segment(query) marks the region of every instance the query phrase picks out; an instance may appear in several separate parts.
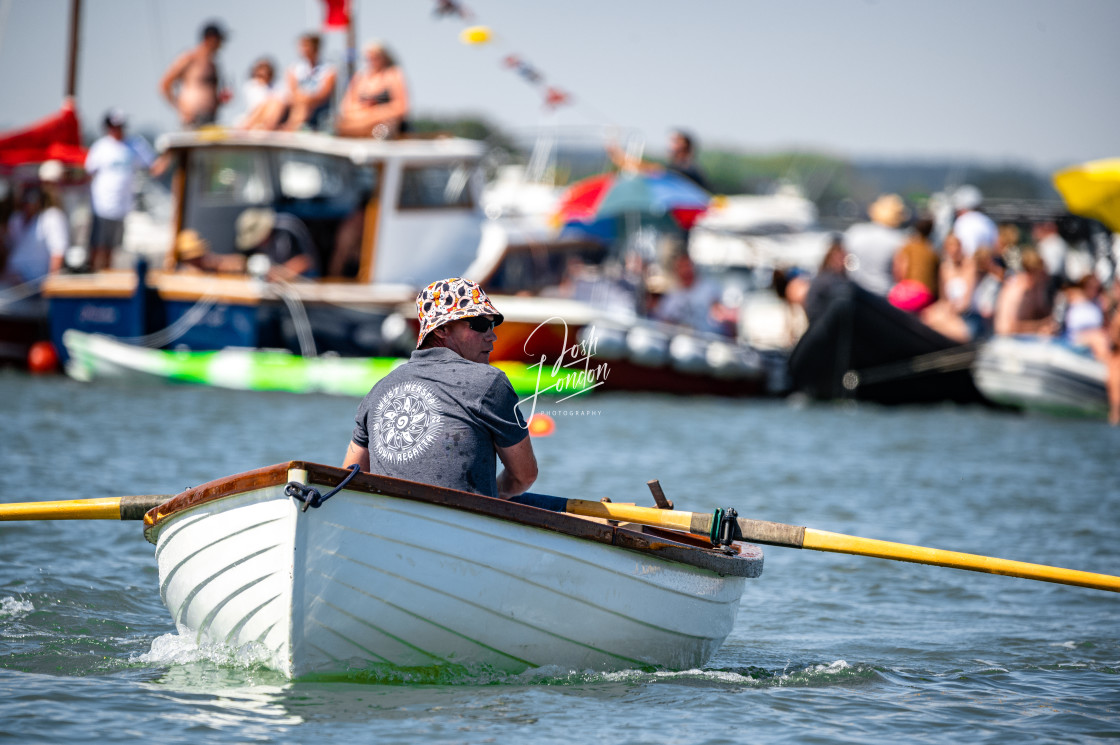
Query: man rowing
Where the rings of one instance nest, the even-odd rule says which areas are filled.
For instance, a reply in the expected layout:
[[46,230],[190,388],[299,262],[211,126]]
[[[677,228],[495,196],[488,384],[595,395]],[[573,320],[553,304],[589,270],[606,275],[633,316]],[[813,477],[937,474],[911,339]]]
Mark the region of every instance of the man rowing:
[[[431,282],[416,299],[420,328],[417,347],[406,364],[399,366],[374,386],[358,407],[352,438],[343,465],[358,464],[365,471],[506,499],[523,493],[537,478],[537,465],[526,422],[518,406],[518,399],[505,373],[487,364],[497,336],[493,328],[505,320],[482,289],[474,282],[460,277]],[[495,455],[500,459],[505,469],[497,475]]]

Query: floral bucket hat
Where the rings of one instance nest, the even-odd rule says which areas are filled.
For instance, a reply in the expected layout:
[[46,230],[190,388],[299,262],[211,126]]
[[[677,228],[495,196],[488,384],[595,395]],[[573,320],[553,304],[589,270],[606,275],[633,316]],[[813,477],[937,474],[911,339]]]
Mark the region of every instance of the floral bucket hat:
[[422,344],[427,334],[436,328],[452,321],[472,317],[488,315],[495,316],[495,326],[504,322],[504,316],[496,309],[480,286],[472,280],[457,277],[437,281],[430,284],[419,293],[416,300],[417,312],[420,323],[417,348]]

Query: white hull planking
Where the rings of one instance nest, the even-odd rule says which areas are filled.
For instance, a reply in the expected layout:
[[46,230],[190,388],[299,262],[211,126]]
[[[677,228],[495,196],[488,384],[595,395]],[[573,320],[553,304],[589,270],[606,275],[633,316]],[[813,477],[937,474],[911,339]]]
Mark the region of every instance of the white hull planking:
[[382,664],[407,667],[455,664],[514,672],[544,665],[602,670],[655,666],[682,670],[702,665],[714,654],[732,628],[746,578],[728,576],[549,531],[421,502],[343,491],[319,508],[305,511],[278,486],[211,502],[170,517],[158,532],[157,549],[161,594],[180,630],[196,634],[199,640],[240,646],[254,641],[269,649],[275,667],[293,678],[315,673],[340,673]]
[[1105,381],[1107,372],[1104,364],[1088,355],[1079,353],[1053,340],[1012,337],[995,337],[981,347],[973,367],[973,375],[976,385],[987,398],[998,403],[1024,409],[1064,415],[1104,417],[1108,409]]

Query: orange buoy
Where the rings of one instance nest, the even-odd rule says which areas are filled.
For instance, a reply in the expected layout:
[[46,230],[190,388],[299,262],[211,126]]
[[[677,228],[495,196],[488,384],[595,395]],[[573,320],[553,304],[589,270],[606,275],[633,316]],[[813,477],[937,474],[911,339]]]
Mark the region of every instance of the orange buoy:
[[59,358],[54,346],[48,341],[37,341],[30,348],[27,357],[28,369],[35,374],[48,374],[56,371],[59,363]]
[[541,413],[536,413],[530,419],[528,425],[529,432],[532,436],[539,437],[546,437],[554,433],[556,427],[555,422],[549,415]]

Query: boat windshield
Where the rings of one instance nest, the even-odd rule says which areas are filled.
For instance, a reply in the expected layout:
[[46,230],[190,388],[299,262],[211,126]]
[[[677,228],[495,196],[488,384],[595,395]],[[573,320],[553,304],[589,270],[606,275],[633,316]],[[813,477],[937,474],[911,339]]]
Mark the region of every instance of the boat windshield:
[[400,209],[469,208],[474,205],[468,186],[473,169],[471,164],[463,162],[404,167],[399,202]]
[[[237,250],[235,238],[237,218],[247,209],[265,207],[298,219],[312,239],[319,273],[327,276],[356,277],[362,220],[367,203],[377,192],[380,170],[375,167],[357,165],[347,158],[321,153],[279,148],[207,147],[190,151],[183,197],[183,228],[195,230],[210,243],[211,250],[217,253],[233,253]],[[344,252],[347,258],[335,258]]]

